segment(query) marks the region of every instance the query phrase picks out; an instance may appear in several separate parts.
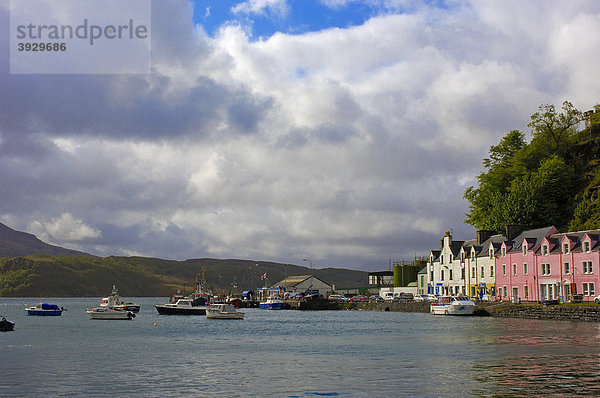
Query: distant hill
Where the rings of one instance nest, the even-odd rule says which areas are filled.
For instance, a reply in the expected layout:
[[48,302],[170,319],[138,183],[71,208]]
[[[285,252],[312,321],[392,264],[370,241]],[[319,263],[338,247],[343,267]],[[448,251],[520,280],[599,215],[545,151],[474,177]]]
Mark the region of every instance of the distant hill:
[[106,296],[115,284],[123,296],[168,296],[178,289],[188,293],[193,289],[196,276],[204,273],[209,288],[216,294],[239,294],[244,290],[273,285],[288,276],[299,275],[314,275],[338,289],[365,287],[368,282],[368,274],[363,271],[333,268],[313,269],[296,265],[253,260],[200,258],[181,261],[142,257],[121,257],[113,256],[101,258],[80,252],[46,244],[31,234],[15,231],[0,223],[0,297],[85,297]]
[[14,230],[5,225],[0,222],[0,257],[12,257],[25,256],[33,254],[38,254],[54,256],[93,256],[87,253],[51,245],[39,240],[35,235]]

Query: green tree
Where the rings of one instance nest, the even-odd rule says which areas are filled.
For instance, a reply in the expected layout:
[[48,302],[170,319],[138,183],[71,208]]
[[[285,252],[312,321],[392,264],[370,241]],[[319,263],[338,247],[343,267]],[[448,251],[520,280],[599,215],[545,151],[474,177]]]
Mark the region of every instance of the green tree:
[[564,101],[562,105],[563,113],[557,113],[554,105],[540,105],[537,112],[531,115],[531,121],[527,124],[532,130],[532,135],[534,140],[538,139],[544,142],[550,141],[553,145],[553,149],[559,154],[565,149],[565,145],[576,132],[575,128],[582,119],[582,112],[578,110],[568,101]]

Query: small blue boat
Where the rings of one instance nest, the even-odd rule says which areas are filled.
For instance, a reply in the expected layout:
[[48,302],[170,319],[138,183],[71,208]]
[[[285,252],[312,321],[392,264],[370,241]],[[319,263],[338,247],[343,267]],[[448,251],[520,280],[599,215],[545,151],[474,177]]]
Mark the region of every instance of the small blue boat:
[[272,310],[283,309],[285,304],[281,299],[273,297],[269,297],[266,301],[260,302],[259,307],[263,309],[270,309]]
[[64,309],[54,304],[42,303],[34,307],[25,308],[28,315],[47,316],[60,316]]

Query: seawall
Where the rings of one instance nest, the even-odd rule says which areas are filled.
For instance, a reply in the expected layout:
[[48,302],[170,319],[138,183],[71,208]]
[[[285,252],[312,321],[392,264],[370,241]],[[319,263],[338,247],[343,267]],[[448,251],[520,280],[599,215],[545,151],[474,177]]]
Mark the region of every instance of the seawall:
[[[600,305],[592,304],[574,304],[544,305],[533,303],[514,304],[510,303],[478,303],[474,316],[484,316],[512,318],[579,321],[600,322]],[[391,302],[371,303],[351,302],[341,303],[324,300],[316,300],[305,302],[300,302],[289,300],[290,309],[301,310],[363,310],[430,313],[430,303],[418,302]]]

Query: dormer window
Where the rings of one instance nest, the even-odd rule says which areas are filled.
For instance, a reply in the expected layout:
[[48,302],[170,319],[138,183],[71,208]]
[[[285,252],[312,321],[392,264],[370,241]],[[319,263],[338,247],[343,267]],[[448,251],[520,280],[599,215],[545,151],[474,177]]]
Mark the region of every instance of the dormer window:
[[583,250],[585,253],[589,253],[590,252],[590,248],[591,246],[589,241],[584,241],[583,244]]
[[528,245],[524,242],[522,250],[523,251],[523,255],[526,256],[528,251],[527,246]]
[[563,246],[563,254],[569,254],[569,245],[568,243],[564,243]]
[[504,247],[502,247],[501,250],[502,257],[505,257],[506,255],[506,248]]
[[494,256],[494,250],[492,246],[489,251],[489,256],[491,260]]
[[547,244],[543,244],[545,245],[542,245],[542,256],[543,254],[545,256],[549,254],[549,248]]

